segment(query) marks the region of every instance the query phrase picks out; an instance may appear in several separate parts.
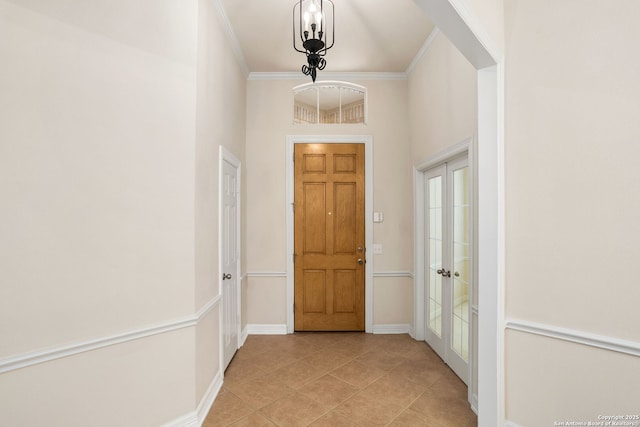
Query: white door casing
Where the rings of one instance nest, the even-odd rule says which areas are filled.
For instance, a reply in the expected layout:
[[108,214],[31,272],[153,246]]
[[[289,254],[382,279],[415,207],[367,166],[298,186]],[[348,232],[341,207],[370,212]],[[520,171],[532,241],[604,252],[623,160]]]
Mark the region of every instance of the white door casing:
[[[293,212],[294,190],[294,144],[305,143],[362,143],[365,147],[365,250],[372,254],[373,236],[373,138],[369,135],[289,135],[286,139],[286,217],[287,240],[286,305],[287,333],[294,333],[294,264],[293,260],[294,248],[294,216]],[[373,281],[374,259],[370,256],[365,271],[365,332],[371,333],[373,329]]]
[[221,371],[225,370],[239,347],[240,331],[240,161],[221,145],[220,150],[219,226],[219,258],[220,290],[222,297],[221,322]]

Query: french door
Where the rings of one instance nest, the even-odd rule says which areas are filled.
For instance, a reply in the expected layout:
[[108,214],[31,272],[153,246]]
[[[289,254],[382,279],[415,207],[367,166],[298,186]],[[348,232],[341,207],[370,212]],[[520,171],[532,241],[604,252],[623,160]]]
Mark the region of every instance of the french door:
[[425,173],[425,230],[426,234],[425,291],[425,340],[467,385],[469,378],[470,326],[471,264],[471,227],[470,196],[471,183],[467,156],[461,157],[431,169]]

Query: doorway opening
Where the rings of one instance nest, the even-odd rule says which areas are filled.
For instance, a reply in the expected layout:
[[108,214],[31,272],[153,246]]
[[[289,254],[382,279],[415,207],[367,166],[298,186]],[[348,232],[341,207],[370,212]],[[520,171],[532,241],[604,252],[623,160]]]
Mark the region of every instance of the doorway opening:
[[[365,195],[364,208],[364,241],[363,254],[373,246],[373,191],[372,187],[373,177],[371,166],[373,162],[372,136],[352,135],[337,136],[333,135],[297,135],[287,137],[287,169],[286,174],[287,186],[286,205],[287,247],[287,273],[286,288],[287,310],[286,314],[287,322],[287,333],[293,333],[295,329],[294,301],[295,289],[295,271],[294,258],[295,254],[294,235],[294,198],[295,194],[294,183],[294,148],[296,144],[362,144],[364,148],[364,191]],[[367,262],[364,274],[364,332],[372,332],[373,324],[373,260],[371,259]]]
[[219,154],[219,236],[221,236],[218,249],[220,280],[219,290],[222,300],[222,304],[220,324],[220,356],[221,370],[223,373],[240,346],[241,328],[241,314],[240,273],[241,269],[240,248],[241,237],[240,226],[241,222],[240,195],[241,163],[231,152],[220,145]]
[[415,260],[416,270],[415,293],[415,318],[416,338],[427,342],[468,386],[468,399],[472,406],[477,409],[477,354],[478,332],[477,251],[475,179],[472,139],[470,138],[421,163],[414,169],[415,207]]

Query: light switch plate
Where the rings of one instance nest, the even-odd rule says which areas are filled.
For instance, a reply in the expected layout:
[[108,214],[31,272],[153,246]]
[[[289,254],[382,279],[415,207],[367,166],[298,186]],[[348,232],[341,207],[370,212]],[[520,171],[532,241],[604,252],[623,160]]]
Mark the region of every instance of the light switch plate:
[[383,222],[384,218],[384,216],[382,212],[374,212],[373,218],[374,222],[375,223],[379,223]]

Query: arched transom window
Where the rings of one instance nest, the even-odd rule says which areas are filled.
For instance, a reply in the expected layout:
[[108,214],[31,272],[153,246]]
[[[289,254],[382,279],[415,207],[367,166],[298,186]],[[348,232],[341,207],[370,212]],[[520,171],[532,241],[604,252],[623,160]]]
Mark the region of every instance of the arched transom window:
[[352,123],[366,123],[367,92],[365,87],[351,83],[335,81],[322,81],[300,85],[293,88],[294,102],[294,124],[329,124]]

